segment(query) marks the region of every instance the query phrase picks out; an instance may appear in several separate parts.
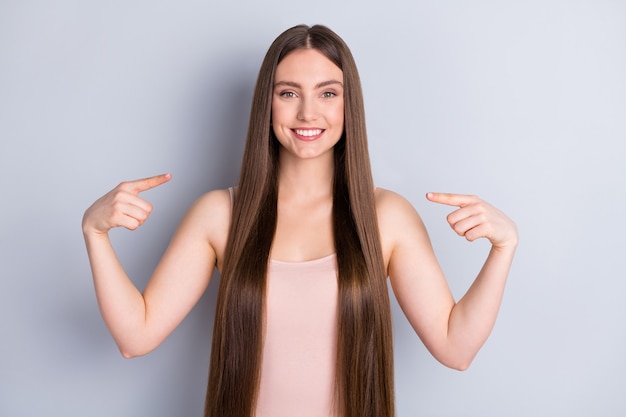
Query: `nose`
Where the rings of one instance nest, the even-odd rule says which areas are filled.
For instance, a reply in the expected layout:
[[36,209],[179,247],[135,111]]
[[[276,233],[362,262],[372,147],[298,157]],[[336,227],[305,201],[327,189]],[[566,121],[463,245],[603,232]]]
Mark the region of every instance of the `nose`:
[[311,98],[302,98],[299,105],[297,117],[299,121],[306,121],[315,120],[317,117],[317,110],[315,101]]

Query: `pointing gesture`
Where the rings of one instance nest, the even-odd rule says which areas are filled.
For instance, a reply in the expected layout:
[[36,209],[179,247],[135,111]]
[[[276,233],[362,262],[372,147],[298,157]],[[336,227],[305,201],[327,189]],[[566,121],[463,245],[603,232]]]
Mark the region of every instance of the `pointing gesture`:
[[480,238],[487,238],[494,247],[502,248],[509,247],[514,248],[517,244],[518,239],[517,228],[514,222],[499,210],[482,200],[477,196],[456,194],[440,193],[427,193],[426,197],[430,201],[441,204],[459,207],[447,216],[447,220],[451,227],[458,235],[463,236],[469,241],[473,241]]
[[143,179],[123,182],[95,202],[87,209],[83,218],[83,229],[84,233],[106,234],[113,227],[124,227],[133,231],[145,222],[152,210],[152,205],[139,197],[139,193],[156,187],[171,180],[171,174],[163,174]]

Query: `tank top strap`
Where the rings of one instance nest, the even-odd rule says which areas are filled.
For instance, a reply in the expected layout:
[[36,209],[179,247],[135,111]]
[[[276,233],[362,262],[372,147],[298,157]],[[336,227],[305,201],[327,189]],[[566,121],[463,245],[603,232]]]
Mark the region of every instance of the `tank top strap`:
[[232,211],[234,203],[234,189],[233,187],[229,187],[228,189],[230,197],[230,199],[231,211]]

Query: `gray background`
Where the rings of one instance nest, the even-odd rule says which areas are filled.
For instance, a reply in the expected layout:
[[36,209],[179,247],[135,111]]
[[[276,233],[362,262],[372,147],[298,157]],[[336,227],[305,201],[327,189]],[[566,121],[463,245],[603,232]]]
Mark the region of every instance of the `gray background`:
[[173,182],[144,194],[157,207],[150,221],[137,232],[115,231],[111,236],[129,273],[142,288],[188,205],[203,192],[236,183],[254,81],[261,59],[273,38],[295,23],[327,23],[349,43],[359,66],[365,91],[371,152],[376,184],[405,194],[422,214],[455,296],[460,296],[472,281],[489,247],[483,242],[470,244],[457,237],[444,222],[448,208],[428,203],[423,196],[428,190],[478,194],[507,212],[519,225],[521,242],[495,330],[469,370],[461,374],[441,366],[426,351],[394,304],[398,416],[622,416],[626,414],[626,337],[624,211],[626,200],[626,3],[622,1],[471,1],[299,2],[283,0],[212,2],[190,1],[0,1],[0,416],[197,416],[202,413],[217,279],[186,321],[153,354],[128,361],[121,358],[98,313],[80,229],[81,215],[91,202],[121,181],[172,171]]

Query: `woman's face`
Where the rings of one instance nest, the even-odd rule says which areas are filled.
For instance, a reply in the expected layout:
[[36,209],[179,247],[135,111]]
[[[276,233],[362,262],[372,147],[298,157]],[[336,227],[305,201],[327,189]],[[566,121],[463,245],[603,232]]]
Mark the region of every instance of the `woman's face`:
[[344,106],[343,71],[316,49],[298,49],[288,54],[278,65],[275,72],[275,81],[272,97],[272,125],[275,135],[282,146],[281,151],[286,151],[299,158],[308,159],[328,154],[341,137],[344,126]]

